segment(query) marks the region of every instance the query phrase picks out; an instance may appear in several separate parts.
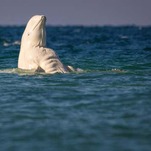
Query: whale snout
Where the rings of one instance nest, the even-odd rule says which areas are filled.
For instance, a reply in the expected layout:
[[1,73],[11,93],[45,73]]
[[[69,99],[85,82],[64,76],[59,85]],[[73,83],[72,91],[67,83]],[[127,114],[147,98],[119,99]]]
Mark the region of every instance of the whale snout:
[[46,21],[46,16],[42,15],[41,14],[41,19],[45,21]]
[[37,20],[37,22],[41,20],[42,21],[46,21],[46,16],[42,15],[37,15],[33,16],[30,20],[30,22],[34,22],[32,21],[36,22]]

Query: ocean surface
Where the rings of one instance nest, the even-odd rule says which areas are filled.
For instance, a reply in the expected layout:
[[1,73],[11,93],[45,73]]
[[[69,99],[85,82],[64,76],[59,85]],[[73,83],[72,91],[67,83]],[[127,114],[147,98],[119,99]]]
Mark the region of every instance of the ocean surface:
[[0,28],[0,151],[151,151],[151,27],[123,26],[116,27],[112,26],[93,27],[75,26],[47,26],[47,47],[54,49],[58,54],[60,58],[65,65],[72,65],[73,67],[83,69],[83,72],[78,72],[66,74],[55,74],[53,75],[29,72],[17,69],[17,65],[20,46],[20,40],[25,27],[14,26],[14,27],[4,26]]

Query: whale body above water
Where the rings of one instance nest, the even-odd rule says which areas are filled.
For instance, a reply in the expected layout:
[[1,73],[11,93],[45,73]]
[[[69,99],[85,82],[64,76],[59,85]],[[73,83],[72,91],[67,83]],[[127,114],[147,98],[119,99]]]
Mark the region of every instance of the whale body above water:
[[65,66],[61,61],[55,51],[49,48],[46,48],[46,31],[45,27],[46,21],[46,17],[42,15],[38,15],[34,16],[29,20],[27,24],[21,40],[21,45],[18,62],[18,68],[28,70],[33,70],[39,72],[43,72],[52,74],[57,73],[67,73],[75,70],[73,67],[69,66]]

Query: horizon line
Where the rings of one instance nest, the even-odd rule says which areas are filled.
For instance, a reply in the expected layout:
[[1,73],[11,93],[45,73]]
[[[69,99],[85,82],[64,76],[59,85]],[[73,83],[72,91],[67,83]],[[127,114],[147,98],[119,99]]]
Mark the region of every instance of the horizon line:
[[[78,26],[81,27],[104,27],[108,26],[112,27],[127,26],[143,27],[150,27],[151,25],[151,24],[46,24],[46,28],[47,26],[56,27],[54,26],[59,27],[75,27],[73,26],[78,27]],[[15,26],[18,27],[25,26],[28,24],[0,24],[0,27],[11,27]]]

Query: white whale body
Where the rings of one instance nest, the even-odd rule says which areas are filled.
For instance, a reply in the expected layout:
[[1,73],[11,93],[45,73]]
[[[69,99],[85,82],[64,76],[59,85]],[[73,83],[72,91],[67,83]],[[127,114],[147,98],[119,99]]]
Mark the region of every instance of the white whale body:
[[46,21],[46,17],[42,15],[36,15],[31,18],[27,24],[21,40],[21,45],[18,62],[18,68],[27,70],[31,70],[48,73],[52,74],[57,73],[67,73],[71,71],[75,71],[75,69],[74,68],[70,66],[66,66],[62,63],[57,55],[54,50],[50,49],[51,48],[46,48],[46,32],[45,27]]

